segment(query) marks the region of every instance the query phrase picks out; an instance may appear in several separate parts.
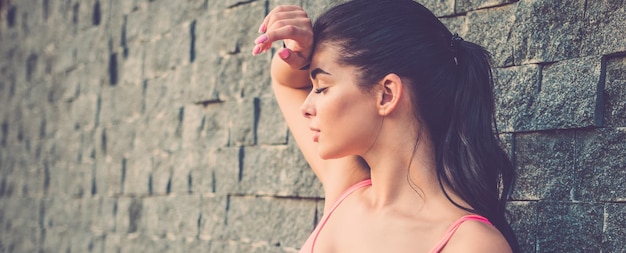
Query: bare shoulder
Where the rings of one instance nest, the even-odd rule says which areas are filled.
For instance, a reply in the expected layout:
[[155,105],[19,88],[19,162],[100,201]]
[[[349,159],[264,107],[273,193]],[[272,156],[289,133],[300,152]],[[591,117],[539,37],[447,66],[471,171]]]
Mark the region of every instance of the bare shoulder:
[[512,251],[505,238],[494,226],[478,221],[469,220],[471,221],[465,221],[458,229],[444,248],[442,252],[446,253],[461,252],[469,253],[474,252],[497,252],[508,253]]

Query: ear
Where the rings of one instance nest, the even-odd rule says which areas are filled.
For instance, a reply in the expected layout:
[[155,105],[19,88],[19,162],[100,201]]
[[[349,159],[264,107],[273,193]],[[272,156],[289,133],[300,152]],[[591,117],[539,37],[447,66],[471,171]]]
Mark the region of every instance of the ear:
[[381,116],[386,116],[395,110],[399,103],[401,96],[402,98],[403,86],[402,79],[398,75],[394,73],[390,73],[385,76],[379,83],[379,89],[377,101],[378,111]]

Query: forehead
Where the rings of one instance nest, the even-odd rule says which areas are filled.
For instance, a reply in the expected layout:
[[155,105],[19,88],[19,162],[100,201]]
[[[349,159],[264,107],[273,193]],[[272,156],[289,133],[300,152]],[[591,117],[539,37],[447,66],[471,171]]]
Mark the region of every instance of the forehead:
[[318,68],[324,68],[337,67],[338,65],[337,61],[338,53],[339,52],[336,47],[324,43],[317,46],[316,47],[313,54],[311,58],[311,70]]

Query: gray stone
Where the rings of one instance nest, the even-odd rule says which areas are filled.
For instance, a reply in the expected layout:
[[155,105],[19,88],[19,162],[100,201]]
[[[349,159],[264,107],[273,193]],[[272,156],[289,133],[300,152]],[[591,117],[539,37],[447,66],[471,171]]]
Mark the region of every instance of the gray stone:
[[[601,69],[601,60],[596,57],[590,57],[564,61],[543,67],[542,72],[542,79],[540,89],[531,106],[532,116],[532,130],[582,128],[594,126],[596,123],[596,118],[600,116],[595,114],[596,101],[598,94],[597,86],[600,79]],[[561,73],[577,73],[577,75],[564,75]]]
[[[231,196],[228,203],[225,232],[227,239],[239,241],[242,240],[254,242],[267,242],[272,245],[276,245],[298,247],[305,241],[313,227],[315,219],[315,201],[311,200],[303,200],[282,199],[255,197],[245,197]],[[255,224],[255,229],[250,229],[250,224]]]
[[602,252],[624,252],[626,249],[626,242],[622,239],[626,237],[626,233],[623,229],[626,225],[626,205],[623,203],[605,203],[604,216],[606,217],[604,221],[603,237],[602,242]]
[[287,125],[281,113],[275,98],[260,98],[255,100],[255,106],[258,110],[257,117],[257,142],[259,145],[270,144],[268,145],[286,144],[288,130]]
[[455,5],[455,9],[457,13],[461,13],[482,9],[495,7],[511,3],[514,3],[518,0],[467,0],[465,1],[456,1]]
[[256,130],[254,127],[258,112],[256,108],[254,99],[247,99],[240,101],[226,102],[225,105],[228,109],[229,119],[229,146],[235,146],[252,145],[256,144]]
[[206,173],[210,171],[213,182],[213,192],[224,195],[229,194],[236,193],[239,191],[243,165],[243,148],[219,148],[206,153],[207,164]]
[[569,203],[547,202],[540,202],[538,208],[538,230],[537,252],[600,252],[602,242],[603,212],[602,204],[584,203]]
[[626,7],[620,2],[608,0],[594,1],[586,2],[585,9],[585,18],[581,32],[583,36],[581,48],[581,55],[603,55],[610,54],[614,52],[622,52],[626,51],[626,40],[623,39],[623,28],[626,21]]
[[126,157],[122,159],[121,170],[122,168],[122,181],[123,193],[135,196],[144,196],[149,194],[149,185],[150,175],[152,171],[152,162],[146,152],[147,151],[138,151],[130,154]]
[[145,231],[147,227],[146,213],[148,212],[145,207],[144,199],[138,198],[119,197],[117,201],[115,221],[115,232],[121,235],[130,234],[135,235],[141,231]]
[[313,197],[321,195],[321,186],[315,175],[306,163],[299,159],[299,151],[290,148],[286,146],[262,146],[260,147],[248,147],[244,149],[243,156],[243,168],[241,182],[241,193],[253,195],[292,196],[302,196]]
[[540,67],[532,64],[515,67],[503,68],[499,68],[494,71],[494,89],[495,111],[495,116],[497,127],[500,132],[508,132],[521,131],[533,129],[532,106],[540,91]]
[[574,132],[567,132],[558,131],[549,133],[545,132],[521,134],[516,134],[515,139],[515,157],[517,173],[518,174],[515,188],[512,197],[515,200],[550,200],[569,201],[574,200],[573,192],[577,186],[577,176],[581,170],[574,166],[575,136]]
[[626,128],[617,128],[615,129],[600,129],[588,131],[582,130],[577,132],[576,137],[575,160],[575,168],[580,170],[578,177],[580,181],[582,199],[588,201],[625,201],[626,199],[626,165],[626,158],[623,154],[626,149]]
[[514,52],[514,59],[515,65],[530,63],[547,62],[553,62],[578,57],[580,54],[580,46],[583,39],[581,33],[584,22],[585,0],[561,1],[539,0],[533,0],[531,1],[520,1],[518,5],[515,21],[511,35],[511,39],[510,44],[515,45]]
[[221,240],[225,238],[226,217],[227,208],[229,208],[229,197],[225,196],[218,196],[214,194],[206,194],[201,196],[200,205],[201,211],[199,229],[199,238],[205,240]]
[[619,57],[617,58],[611,58],[607,60],[606,67],[604,93],[604,125],[611,127],[626,127],[626,57]]
[[145,198],[144,203],[146,229],[144,233],[151,235],[162,236],[176,240],[181,240],[185,238],[195,238],[199,233],[199,223],[201,212],[201,199],[200,195],[173,195]]
[[527,253],[536,252],[537,228],[537,210],[538,202],[532,201],[512,201],[507,204],[507,218],[517,238],[520,248],[520,252],[525,252]]
[[146,46],[144,65],[145,67],[145,77],[151,78],[163,75],[167,71],[181,65],[189,63],[189,58],[191,42],[191,38],[189,24],[183,24],[176,27],[169,33],[164,35],[157,40],[148,42]]
[[467,31],[464,35],[464,39],[468,41],[473,42],[482,46],[490,52],[493,58],[494,65],[499,67],[504,66],[510,66],[514,64],[514,45],[510,41],[510,35],[516,20],[516,16],[517,4],[513,4],[504,6],[471,12],[467,14],[467,21],[468,27]]

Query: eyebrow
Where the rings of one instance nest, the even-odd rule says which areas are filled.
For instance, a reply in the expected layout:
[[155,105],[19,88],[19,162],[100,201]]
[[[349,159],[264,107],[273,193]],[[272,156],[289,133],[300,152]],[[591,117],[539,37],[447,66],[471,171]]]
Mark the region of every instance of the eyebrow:
[[315,80],[318,74],[322,74],[329,75],[331,74],[319,68],[316,68],[310,72],[312,73],[310,74],[312,79]]

